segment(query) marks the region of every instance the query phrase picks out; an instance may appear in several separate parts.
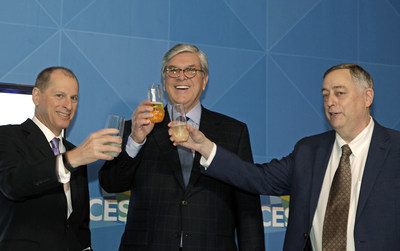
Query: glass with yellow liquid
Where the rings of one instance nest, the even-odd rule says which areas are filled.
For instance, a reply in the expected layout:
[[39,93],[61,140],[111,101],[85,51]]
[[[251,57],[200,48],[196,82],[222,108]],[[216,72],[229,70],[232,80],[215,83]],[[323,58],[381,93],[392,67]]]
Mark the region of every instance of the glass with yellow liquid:
[[172,106],[172,113],[171,118],[172,116],[172,122],[173,122],[171,127],[172,131],[172,135],[174,139],[175,142],[185,142],[187,141],[189,137],[189,133],[186,127],[186,122],[187,124],[185,111],[184,106],[184,104],[175,104],[173,105]]
[[161,88],[159,84],[153,84],[149,87],[148,92],[148,97],[151,102],[151,106],[153,107],[153,117],[148,119],[153,123],[158,123],[162,121],[163,121],[165,113],[162,99],[162,95]]

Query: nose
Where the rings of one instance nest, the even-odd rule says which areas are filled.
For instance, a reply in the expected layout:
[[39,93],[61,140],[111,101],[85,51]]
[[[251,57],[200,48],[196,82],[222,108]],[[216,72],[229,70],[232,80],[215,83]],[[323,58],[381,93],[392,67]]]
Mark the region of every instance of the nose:
[[72,99],[70,98],[65,98],[64,102],[64,106],[67,110],[71,110],[72,108]]
[[187,78],[184,73],[184,71],[185,70],[181,69],[179,70],[179,74],[177,78],[180,80],[185,80]]
[[329,95],[325,96],[325,104],[329,107],[334,106],[336,104],[336,100],[334,95],[332,94],[327,94]]

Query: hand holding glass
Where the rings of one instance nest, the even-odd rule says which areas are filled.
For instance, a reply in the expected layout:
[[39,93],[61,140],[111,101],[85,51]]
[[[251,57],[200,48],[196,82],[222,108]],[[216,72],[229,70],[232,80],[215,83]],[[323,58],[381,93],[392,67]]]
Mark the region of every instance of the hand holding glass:
[[[122,138],[124,129],[125,120],[123,117],[116,115],[109,115],[106,125],[106,128],[115,128],[119,130],[119,133],[117,134],[112,135],[114,136],[118,136]],[[105,153],[114,157],[116,157],[120,154],[117,152],[105,152]],[[110,145],[121,148],[121,144],[111,143],[107,143],[105,144]]]
[[163,121],[165,112],[164,111],[163,103],[162,98],[161,88],[159,84],[153,84],[149,87],[148,92],[148,98],[151,102],[151,106],[153,107],[153,117],[148,119],[153,123],[158,123],[162,121]]
[[185,142],[188,140],[189,134],[186,127],[186,116],[184,106],[183,104],[176,104],[172,106],[172,122],[173,122],[171,127],[172,131],[172,135],[174,139],[174,141],[178,143],[181,142]]

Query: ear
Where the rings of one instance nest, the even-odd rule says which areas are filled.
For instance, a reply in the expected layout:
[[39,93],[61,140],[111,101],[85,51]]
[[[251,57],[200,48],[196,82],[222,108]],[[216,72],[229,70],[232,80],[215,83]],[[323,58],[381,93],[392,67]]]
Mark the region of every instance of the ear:
[[374,90],[371,88],[367,88],[364,90],[365,102],[366,107],[371,107],[371,106],[373,102],[374,94]]
[[41,92],[40,92],[39,88],[35,87],[34,87],[32,91],[32,96],[33,104],[34,102],[35,106],[38,106],[39,105],[40,97]]
[[203,77],[203,81],[202,90],[205,91],[206,86],[208,82],[208,75],[207,75]]

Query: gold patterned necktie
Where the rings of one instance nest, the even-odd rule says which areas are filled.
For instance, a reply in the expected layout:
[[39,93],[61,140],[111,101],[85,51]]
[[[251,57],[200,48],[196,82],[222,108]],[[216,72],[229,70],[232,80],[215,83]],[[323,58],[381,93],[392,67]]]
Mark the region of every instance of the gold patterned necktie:
[[323,251],[338,250],[346,250],[347,240],[347,230],[349,206],[350,202],[351,179],[350,156],[352,152],[349,146],[347,144],[342,146],[342,155],[340,159],[339,166],[332,182],[324,220],[322,242]]

